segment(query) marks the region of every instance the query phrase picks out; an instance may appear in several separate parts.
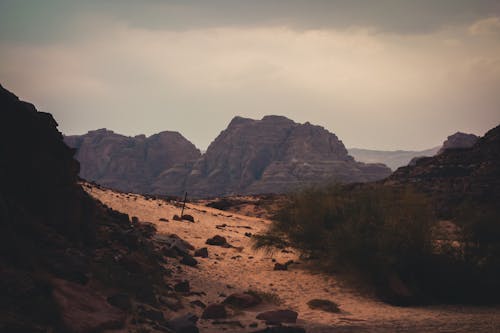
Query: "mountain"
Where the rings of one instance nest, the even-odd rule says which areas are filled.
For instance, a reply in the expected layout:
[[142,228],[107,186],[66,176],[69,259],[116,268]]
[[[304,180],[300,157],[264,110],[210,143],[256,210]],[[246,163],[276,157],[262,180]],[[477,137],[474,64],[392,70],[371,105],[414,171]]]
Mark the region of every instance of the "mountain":
[[203,156],[193,163],[187,163],[182,166],[178,166],[166,171],[159,176],[153,187],[153,193],[181,194],[185,191],[196,197],[217,196],[236,194],[275,193],[284,192],[302,187],[306,185],[321,184],[328,182],[364,182],[382,179],[390,174],[392,170],[381,164],[368,164],[357,162],[349,155],[345,147],[336,135],[319,126],[315,126],[308,123],[299,124],[283,116],[266,116],[260,120],[255,120],[239,117],[235,117],[224,131],[212,142]]
[[120,190],[141,193],[150,192],[152,184],[160,173],[171,168],[177,164],[181,164],[198,159],[201,155],[198,149],[190,142],[177,132],[166,131],[147,137],[143,135],[132,137],[124,136],[105,129],[90,131],[84,135],[65,136],[64,140],[70,146],[77,149],[76,158],[81,164],[80,176],[89,181],[94,181],[102,185]]
[[[132,223],[127,215],[104,206],[89,196],[78,183],[79,164],[73,157],[74,151],[63,142],[63,136],[57,129],[57,123],[50,114],[37,111],[32,104],[21,101],[14,95],[0,86],[0,226],[0,332],[100,332],[123,327],[131,317],[142,316],[141,322],[145,323],[144,315],[138,312],[135,302],[150,304],[157,302],[157,294],[166,284],[163,274],[165,261],[153,243],[154,226],[147,223]],[[148,331],[141,323],[136,330]]]
[[368,163],[381,163],[389,166],[392,170],[396,170],[398,168],[415,162],[415,160],[424,157],[433,156],[442,152],[447,149],[456,148],[464,148],[471,147],[476,142],[479,137],[473,134],[469,134],[458,132],[449,136],[442,146],[420,151],[408,151],[402,150],[390,151],[374,150],[355,148],[349,148],[348,151],[350,155],[354,157],[358,161]]
[[469,144],[473,138],[469,135],[465,136],[460,133],[450,136],[445,144],[446,148],[440,153],[432,157],[426,157],[416,160],[414,164],[400,168],[383,182],[389,185],[396,184],[413,184],[425,192],[430,194],[435,198],[434,203],[440,216],[448,219],[452,213],[451,208],[456,207],[461,203],[468,201],[487,203],[500,203],[500,126],[497,126],[486,133],[483,137],[476,139],[474,145],[464,148],[455,148],[458,141],[461,146],[465,142],[459,138],[466,138],[465,145]]
[[473,134],[469,134],[460,132],[456,132],[456,133],[447,137],[447,139],[439,150],[438,155],[448,149],[463,148],[468,148],[473,146],[477,141],[479,137]]
[[418,157],[433,156],[439,151],[440,147],[436,147],[430,149],[419,151],[408,151],[402,150],[390,151],[374,150],[355,148],[349,148],[348,150],[349,154],[355,158],[355,160],[367,163],[382,163],[394,170],[402,166],[408,165],[409,162],[414,158]]

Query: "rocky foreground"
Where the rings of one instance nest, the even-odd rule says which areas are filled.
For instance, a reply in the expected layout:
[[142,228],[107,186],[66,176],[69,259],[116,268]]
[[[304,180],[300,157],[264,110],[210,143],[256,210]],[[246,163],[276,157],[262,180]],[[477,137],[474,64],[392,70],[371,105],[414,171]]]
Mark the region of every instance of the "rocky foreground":
[[[345,286],[340,275],[328,276],[310,269],[314,263],[300,258],[294,249],[287,248],[268,253],[252,250],[251,235],[265,230],[270,224],[269,220],[219,210],[201,205],[187,204],[184,219],[179,216],[181,209],[177,203],[133,194],[115,192],[87,184],[83,187],[92,196],[112,208],[137,217],[140,224],[147,220],[156,226],[158,233],[154,238],[169,245],[173,234],[184,240],[174,251],[165,248],[163,254],[168,265],[176,267],[172,274],[172,286],[181,297],[173,306],[167,298],[153,310],[163,312],[166,317],[190,316],[195,315],[200,318],[197,323],[200,332],[304,332],[412,332],[498,332],[500,328],[500,307],[452,306],[394,307],[360,294]],[[273,328],[277,323],[289,328]],[[248,208],[244,212],[251,214],[252,209]]]

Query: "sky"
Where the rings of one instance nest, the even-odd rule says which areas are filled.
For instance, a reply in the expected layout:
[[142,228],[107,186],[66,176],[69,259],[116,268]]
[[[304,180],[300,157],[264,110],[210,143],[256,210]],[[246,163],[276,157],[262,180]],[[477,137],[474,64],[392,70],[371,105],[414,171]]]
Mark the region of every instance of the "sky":
[[265,0],[195,0],[172,1],[91,0],[83,1],[59,0],[0,0],[0,84],[25,100],[32,102],[39,110],[52,113],[64,134],[82,134],[98,128],[108,128],[125,135],[152,134],[166,130],[178,131],[201,149],[205,149],[235,115],[257,119],[267,115],[283,115],[302,123],[308,121],[332,131],[349,147],[390,150],[420,150],[440,145],[449,134],[459,131],[481,135],[500,123],[500,1],[496,0]]

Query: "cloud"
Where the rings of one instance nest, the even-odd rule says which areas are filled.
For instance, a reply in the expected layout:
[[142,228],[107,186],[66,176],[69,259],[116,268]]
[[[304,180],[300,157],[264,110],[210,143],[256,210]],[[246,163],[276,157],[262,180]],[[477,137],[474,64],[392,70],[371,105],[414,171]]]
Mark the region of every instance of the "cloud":
[[472,35],[500,35],[500,17],[491,17],[483,19],[482,19],[476,22],[469,27],[469,33]]
[[[405,35],[383,34],[368,28],[298,30],[283,26],[241,27],[219,27],[184,30],[159,30],[130,25],[122,20],[96,16],[86,21],[92,32],[77,42],[51,43],[47,44],[6,42],[0,43],[0,76],[5,86],[45,110],[54,113],[64,132],[71,134],[101,127],[107,127],[126,134],[152,133],[167,129],[178,130],[200,147],[205,148],[236,114],[256,118],[268,114],[283,114],[301,122],[310,121],[336,132],[347,145],[378,148],[425,148],[439,144],[444,137],[457,130],[483,132],[498,121],[500,101],[496,89],[500,84],[499,62],[500,43],[466,38],[466,27],[457,27],[424,35]],[[458,41],[450,48],[448,40]]]

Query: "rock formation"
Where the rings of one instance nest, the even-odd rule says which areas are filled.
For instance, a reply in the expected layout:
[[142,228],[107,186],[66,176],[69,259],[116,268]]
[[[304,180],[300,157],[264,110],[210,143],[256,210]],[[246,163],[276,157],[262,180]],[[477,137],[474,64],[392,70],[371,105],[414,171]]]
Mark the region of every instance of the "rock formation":
[[386,165],[395,171],[399,167],[408,165],[412,159],[416,158],[432,156],[436,154],[441,147],[436,147],[430,149],[419,151],[408,151],[404,150],[388,151],[353,148],[348,149],[349,154],[354,157],[356,161],[367,163],[381,163]]
[[179,164],[183,164],[201,157],[199,150],[190,142],[177,132],[166,131],[147,137],[143,135],[132,137],[124,136],[105,129],[90,131],[84,135],[66,136],[64,140],[70,146],[77,149],[76,158],[81,164],[80,176],[89,181],[94,181],[104,186],[120,190],[141,193],[151,192],[151,184],[155,181],[159,174]]
[[[462,134],[450,136],[445,144],[446,148],[437,156],[421,158],[415,161],[414,165],[400,168],[384,181],[387,185],[396,184],[412,184],[435,197],[434,203],[440,217],[449,218],[452,213],[450,209],[467,200],[495,203],[500,201],[500,125],[488,131],[483,137],[476,140],[475,144],[467,148],[456,148],[456,138],[465,138]],[[466,135],[466,145],[474,140],[471,135]]]
[[[100,332],[106,329],[120,328],[125,326],[127,314],[124,310],[128,303],[156,305],[158,295],[165,286],[166,269],[161,265],[165,262],[152,239],[155,229],[151,224],[130,221],[128,215],[112,210],[91,198],[77,182],[79,165],[73,158],[74,150],[66,146],[54,120],[50,114],[37,111],[33,105],[22,101],[0,86],[0,220],[0,332]],[[133,313],[138,319],[144,316],[139,313]],[[150,330],[138,325],[137,330]]]
[[320,126],[315,126],[308,123],[300,124],[281,116],[266,116],[261,120],[257,120],[235,117],[228,126],[212,143],[202,157],[192,164],[185,164],[183,168],[178,166],[161,174],[153,187],[153,193],[181,194],[186,190],[192,196],[200,197],[238,194],[279,193],[297,189],[304,186],[329,182],[363,182],[381,179],[388,176],[391,172],[386,166],[379,164],[366,164],[357,162],[349,155],[343,144],[336,136]]
[[438,153],[439,154],[443,152],[448,149],[464,148],[468,148],[473,146],[477,141],[479,137],[473,134],[469,134],[460,132],[456,132],[455,134],[448,136],[446,141],[443,144]]

